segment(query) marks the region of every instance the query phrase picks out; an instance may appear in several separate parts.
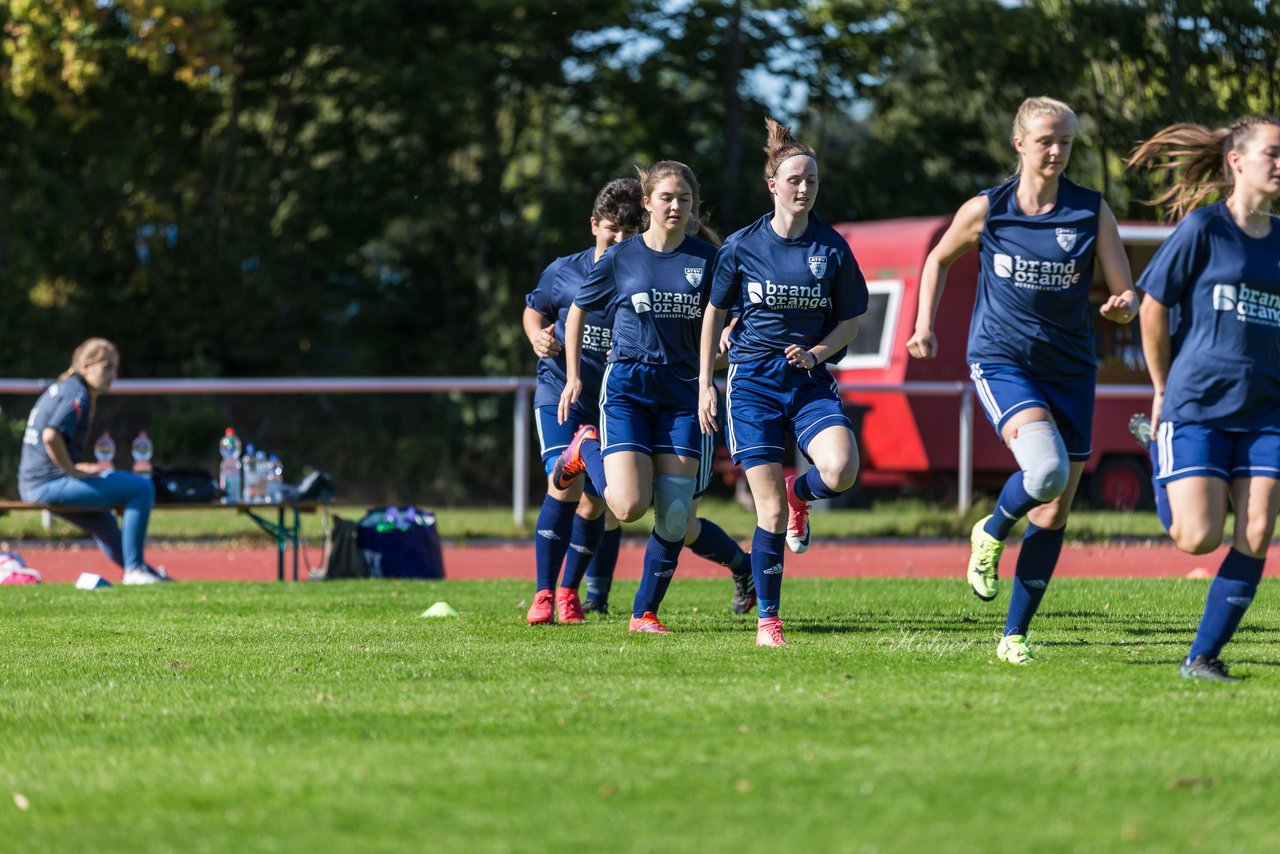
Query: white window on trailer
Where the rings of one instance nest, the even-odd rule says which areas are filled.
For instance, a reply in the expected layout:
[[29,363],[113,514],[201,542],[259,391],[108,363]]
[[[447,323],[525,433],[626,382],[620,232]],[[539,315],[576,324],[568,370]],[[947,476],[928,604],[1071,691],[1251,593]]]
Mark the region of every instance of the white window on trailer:
[[867,282],[869,300],[867,312],[859,318],[858,333],[838,367],[844,369],[884,368],[889,366],[895,332],[897,325],[904,286],[902,279],[879,279]]

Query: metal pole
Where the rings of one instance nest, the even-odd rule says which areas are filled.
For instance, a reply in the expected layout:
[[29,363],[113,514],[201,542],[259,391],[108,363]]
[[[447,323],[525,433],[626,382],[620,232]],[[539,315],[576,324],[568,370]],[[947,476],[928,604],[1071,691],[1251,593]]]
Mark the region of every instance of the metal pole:
[[973,482],[973,403],[974,393],[972,387],[966,384],[962,386],[960,402],[958,483],[958,510],[961,515],[965,514],[971,506]]
[[518,527],[522,525],[527,511],[527,493],[529,474],[528,443],[529,427],[529,417],[531,404],[529,386],[522,384],[516,389],[514,414],[513,461],[513,520]]

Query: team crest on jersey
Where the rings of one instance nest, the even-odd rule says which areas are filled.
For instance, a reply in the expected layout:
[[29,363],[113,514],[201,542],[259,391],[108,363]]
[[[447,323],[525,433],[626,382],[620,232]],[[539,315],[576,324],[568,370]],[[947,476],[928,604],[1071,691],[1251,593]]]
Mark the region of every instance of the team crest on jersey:
[[762,303],[764,298],[763,291],[763,287],[762,283],[753,281],[748,281],[747,286],[747,291],[748,297],[751,303],[756,304]]
[[1056,228],[1056,239],[1059,246],[1065,251],[1070,252],[1076,244],[1078,234],[1076,229],[1072,228]]
[[651,311],[651,303],[649,293],[636,293],[631,298],[632,304],[636,313],[643,313]]
[[828,260],[828,256],[812,256],[808,258],[808,264],[812,274],[815,278],[820,280],[824,278],[827,272]]
[[703,277],[703,268],[692,268],[686,267],[684,270],[685,276],[690,285],[696,287],[700,285]]

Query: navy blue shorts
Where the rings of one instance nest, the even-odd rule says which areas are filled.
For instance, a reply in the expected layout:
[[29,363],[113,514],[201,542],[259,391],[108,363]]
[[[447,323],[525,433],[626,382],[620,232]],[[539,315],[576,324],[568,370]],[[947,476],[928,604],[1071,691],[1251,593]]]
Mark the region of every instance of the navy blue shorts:
[[647,455],[672,454],[698,459],[702,456],[703,441],[697,413],[697,366],[650,365],[637,362],[616,362],[608,364],[603,381],[600,401],[601,417],[600,425],[602,456],[626,450]]
[[[541,447],[541,457],[546,474],[550,475],[557,459],[562,451],[567,448],[573,436],[582,424],[589,423],[597,426],[580,405],[576,402],[571,409],[569,419],[563,424],[558,423],[558,406],[540,406],[535,409],[535,423]],[[588,475],[583,488],[592,496],[599,497],[599,492]]]
[[1047,409],[1054,419],[1071,461],[1088,461],[1092,451],[1091,435],[1096,383],[1095,376],[1053,380],[1034,377],[1022,368],[1008,364],[975,362],[970,364],[970,374],[984,412],[999,434],[1007,420],[1016,412],[1035,407]]
[[783,356],[729,365],[726,416],[729,446],[734,462],[746,469],[763,464],[784,463],[785,437],[787,431],[792,432],[801,451],[808,457],[807,448],[812,439],[828,427],[840,426],[852,431],[852,425],[845,414],[836,383],[826,368],[821,366],[810,372],[790,365]]
[[1213,477],[1228,481],[1235,478],[1252,477],[1280,478],[1280,427],[1269,427],[1254,431],[1230,431],[1209,427],[1198,423],[1162,421],[1158,426],[1156,437],[1158,468],[1155,476],[1161,484],[1188,477]]

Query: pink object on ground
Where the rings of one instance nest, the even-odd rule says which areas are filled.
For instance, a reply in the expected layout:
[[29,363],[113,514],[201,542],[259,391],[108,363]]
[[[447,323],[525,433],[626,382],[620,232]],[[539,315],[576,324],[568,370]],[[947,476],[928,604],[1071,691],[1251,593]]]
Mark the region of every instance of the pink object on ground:
[[0,553],[0,585],[36,584],[42,582],[42,576],[38,571],[26,566],[22,558],[14,552],[5,551]]

